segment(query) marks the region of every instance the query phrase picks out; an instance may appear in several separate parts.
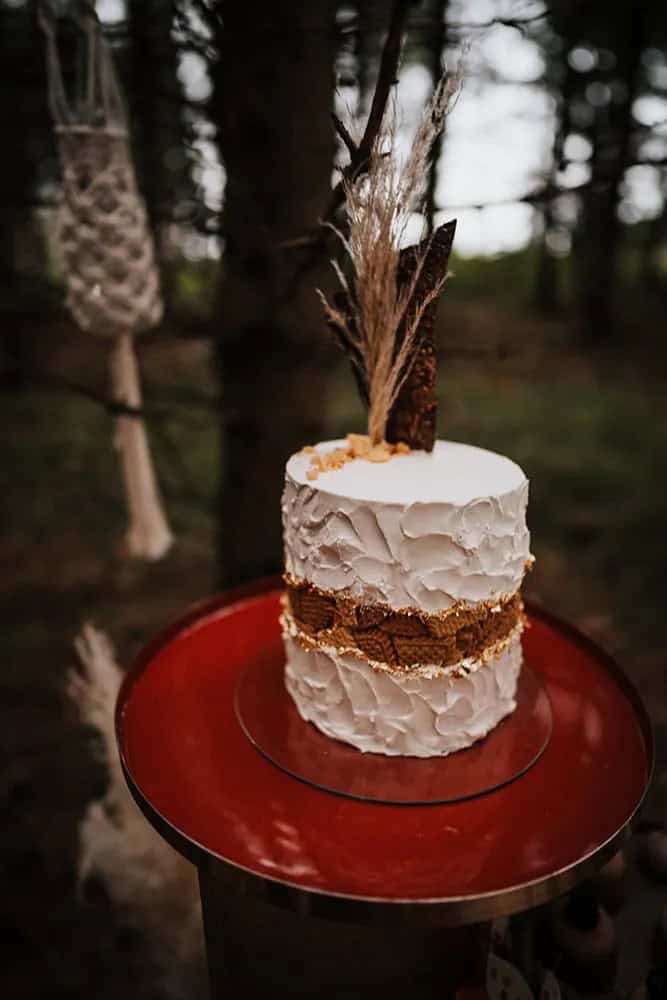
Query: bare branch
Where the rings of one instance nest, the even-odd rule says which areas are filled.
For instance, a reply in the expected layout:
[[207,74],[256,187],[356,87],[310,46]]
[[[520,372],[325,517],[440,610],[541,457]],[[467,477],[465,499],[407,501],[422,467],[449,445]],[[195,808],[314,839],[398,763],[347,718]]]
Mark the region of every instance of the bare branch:
[[179,420],[185,418],[199,427],[199,422],[184,410],[193,404],[206,409],[220,409],[214,400],[188,400],[187,404],[177,404],[178,414],[171,404],[154,404],[142,407],[131,406],[110,397],[88,385],[58,374],[40,371],[28,373],[26,380],[28,384],[52,388],[87,400],[101,407],[110,415],[116,417],[129,417],[139,419],[170,418],[177,416]]
[[[332,221],[345,199],[345,185],[366,171],[370,155],[379,134],[391,89],[396,82],[403,35],[410,0],[394,0],[388,32],[382,51],[377,81],[369,115],[362,137],[357,147],[342,122],[334,115],[334,126],[350,153],[350,162],[344,169],[340,180],[332,190],[328,204],[319,221],[319,225],[309,233],[281,242],[276,246],[275,250],[298,249],[318,250],[325,244],[329,234],[326,224]],[[304,268],[309,266],[306,260]]]
[[388,32],[382,53],[376,86],[369,115],[362,139],[359,145],[359,161],[368,159],[380,132],[390,91],[397,81],[397,75],[401,52],[403,33],[409,4],[409,0],[395,0]]
[[351,158],[354,158],[358,152],[358,148],[348,130],[340,118],[332,111],[331,115],[334,125],[335,130],[347,148]]
[[376,85],[366,126],[357,150],[332,193],[329,205],[323,216],[323,221],[331,221],[345,198],[345,182],[359,176],[366,168],[370,155],[380,131],[391,89],[396,84],[404,29],[410,0],[395,0],[387,36],[383,47]]

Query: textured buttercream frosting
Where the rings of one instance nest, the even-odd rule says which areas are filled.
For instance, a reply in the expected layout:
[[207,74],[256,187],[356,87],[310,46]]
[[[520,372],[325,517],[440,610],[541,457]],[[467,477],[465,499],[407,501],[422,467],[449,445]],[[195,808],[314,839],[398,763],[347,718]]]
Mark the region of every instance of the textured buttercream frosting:
[[[300,624],[287,611],[282,619],[286,657],[285,683],[302,717],[327,734],[365,751],[391,755],[442,756],[474,744],[514,710],[516,689],[521,666],[521,618],[509,634],[476,657],[453,663],[416,663],[403,670],[369,655],[363,642],[366,619],[376,613],[380,628],[400,626],[394,644],[399,643],[401,622],[391,621],[391,610],[419,616],[429,634],[441,635],[432,619],[487,609],[498,610],[519,591],[530,556],[526,516],[528,481],[520,468],[504,456],[462,444],[438,441],[432,453],[409,452],[378,463],[359,458],[312,478],[312,453],[297,453],[287,464],[282,506],[286,573],[292,589],[304,583],[362,608],[361,635],[353,634],[363,652],[344,644],[346,621],[329,630],[342,638],[332,645],[314,619],[327,610],[321,602]],[[346,445],[339,441],[317,445],[319,454]]]
[[465,677],[416,676],[375,669],[361,657],[348,653],[340,654],[333,648],[306,649],[288,631],[284,633],[287,661],[285,678],[287,688],[302,718],[314,724],[327,735],[345,742],[364,752],[423,757],[442,756],[468,747],[485,736],[516,707],[515,695],[521,664],[520,628],[486,663]]
[[[528,496],[528,481],[519,466],[501,455],[462,444],[438,440],[432,453],[418,452],[395,456],[384,464],[358,459],[309,481],[311,455],[299,452],[288,461],[282,505],[286,572],[293,578],[308,581],[325,590],[340,591],[365,603],[380,602],[398,610],[415,607],[428,612],[446,609],[460,602],[473,604],[513,594],[520,586],[530,554],[525,516]],[[345,445],[341,441],[319,444],[318,451]]]

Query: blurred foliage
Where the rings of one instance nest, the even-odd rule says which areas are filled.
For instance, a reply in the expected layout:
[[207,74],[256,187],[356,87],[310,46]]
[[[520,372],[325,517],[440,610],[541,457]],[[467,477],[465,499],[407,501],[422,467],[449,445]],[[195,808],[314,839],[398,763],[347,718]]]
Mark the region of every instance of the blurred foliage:
[[[523,251],[478,259],[456,257],[441,314],[441,344],[447,361],[443,374],[443,426],[448,434],[510,453],[525,466],[534,483],[532,508],[537,543],[572,552],[592,576],[609,580],[620,611],[639,604],[648,623],[654,620],[660,568],[651,535],[659,528],[662,502],[649,487],[660,477],[666,423],[654,391],[635,384],[633,371],[658,376],[665,348],[657,321],[664,309],[667,279],[667,228],[664,196],[655,217],[633,222],[626,172],[640,160],[652,159],[664,189],[667,136],[655,108],[667,108],[666,7],[649,1],[639,10],[622,0],[609,4],[486,4],[484,21],[477,3],[426,1],[413,6],[404,61],[436,71],[444,52],[500,27],[531,41],[541,52],[543,75],[536,82],[555,99],[553,153],[538,187],[535,238]],[[215,68],[222,25],[217,4],[184,0],[119,1],[101,6],[128,96],[140,174],[159,241],[170,307],[169,333],[215,334],[224,269],[223,150],[217,146]],[[57,186],[40,37],[30,4],[0,0],[1,78],[0,123],[15,154],[0,160],[3,284],[0,309],[13,312],[4,341],[6,367],[47,369],[53,358],[42,335],[21,337],[22,320],[41,329],[59,299],[43,238]],[[30,392],[4,401],[3,425],[12,425],[5,466],[15,478],[16,507],[9,510],[20,538],[45,539],[74,503],[66,484],[85,475],[91,498],[79,510],[79,527],[120,532],[121,506],[106,413],[84,400]],[[147,401],[163,396],[172,406],[151,430],[176,528],[186,532],[209,531],[221,453],[212,390],[205,408],[197,408],[197,393],[211,383],[213,368],[194,368],[186,356],[166,384],[148,363]],[[336,69],[341,86],[358,100],[353,112],[367,109],[387,14],[385,3],[340,4]],[[599,341],[611,332],[611,305],[634,346],[581,377],[580,353],[571,354],[579,330]],[[363,421],[345,375],[333,375],[331,423],[341,431]],[[576,211],[563,211],[572,136],[580,140]],[[69,86],[78,75],[72,36],[65,23],[61,37]],[[527,363],[520,354],[532,342],[557,360]],[[483,57],[474,70],[494,86],[504,85]],[[60,489],[47,489],[43,478],[65,463]],[[536,307],[546,316],[525,330],[525,319]],[[461,367],[450,356],[469,350],[472,358]],[[486,356],[507,358],[504,367],[487,366]]]
[[[658,111],[667,111],[667,8],[651,0],[639,9],[625,0],[584,5],[426,0],[412,5],[404,63],[425,66],[431,75],[466,37],[479,44],[470,86],[505,86],[482,41],[494,30],[528,41],[540,55],[541,76],[522,85],[542,88],[553,100],[553,149],[529,199],[535,214],[535,238],[522,251],[475,259],[455,256],[441,312],[440,342],[447,362],[442,377],[446,433],[509,452],[525,465],[535,483],[533,505],[537,538],[591,560],[589,570],[625,587],[657,587],[649,534],[657,527],[659,499],[650,499],[650,482],[658,476],[664,421],[653,394],[632,381],[641,371],[651,384],[661,371],[666,352],[660,324],[667,292],[666,129]],[[184,335],[200,341],[216,334],[224,306],[219,290],[225,274],[224,149],[219,146],[217,60],[223,29],[219,5],[203,0],[114,0],[100,5],[128,97],[139,172],[157,233],[170,312],[163,336]],[[44,234],[51,234],[58,178],[46,97],[42,41],[31,4],[0,0],[0,124],[15,155],[0,160],[2,275],[0,311],[10,315],[3,341],[6,384],[20,385],[22,370],[45,372],[52,366],[87,376],[90,367],[73,344],[58,355],[57,338],[43,336],[53,316],[61,323],[60,292],[52,283],[58,260]],[[9,513],[26,521],[19,537],[45,538],[72,503],[67,488],[45,493],[40,477],[65,461],[72,481],[85,474],[95,505],[81,508],[81,523],[103,517],[117,527],[122,514],[106,414],[88,402],[48,393],[4,400],[6,421],[21,429],[10,434],[7,468],[16,467],[18,506]],[[221,457],[213,389],[198,410],[197,394],[213,380],[212,361],[203,373],[186,355],[164,385],[147,362],[147,404],[162,396],[169,405],[151,430],[176,528],[193,532],[198,518],[210,516]],[[353,115],[367,110],[387,17],[387,4],[370,0],[338,5],[336,73]],[[664,194],[652,216],[635,221],[629,171],[650,159]],[[348,385],[333,375],[331,422],[341,429],[362,421]],[[598,355],[597,375],[579,378],[584,345],[609,339],[620,317],[627,338],[611,354]],[[79,70],[71,26],[64,20],[61,37],[68,86],[74,88]],[[622,569],[609,538],[636,538],[628,550],[639,561]],[[522,353],[540,348],[542,356],[526,361]],[[457,368],[456,353],[470,360]]]
[[[106,908],[81,911],[74,878],[75,832],[86,804],[101,788],[83,736],[62,711],[62,690],[75,657],[70,643],[80,621],[91,618],[113,635],[122,663],[157,629],[216,586],[228,410],[214,345],[225,317],[226,252],[235,253],[224,213],[226,151],[220,137],[222,4],[216,0],[106,0],[98,3],[127,93],[138,172],[157,237],[168,308],[165,325],[139,340],[151,448],[177,543],[159,564],[130,563],[120,551],[125,515],[111,418],[100,404],[106,394],[105,345],[77,332],[64,315],[54,226],[59,177],[46,96],[43,41],[29,0],[0,0],[0,123],[5,147],[0,162],[0,366],[4,390],[0,395],[0,511],[4,562],[3,699],[11,709],[4,720],[5,836],[12,844],[8,939],[16,955],[7,995],[25,995],[25,983],[37,982],[33,995],[155,996],[154,984],[143,994]],[[469,86],[543,95],[549,131],[543,164],[525,191],[507,193],[529,207],[533,236],[523,250],[475,259],[456,255],[439,315],[441,436],[496,449],[519,462],[532,480],[529,519],[537,562],[527,590],[613,647],[644,693],[657,725],[665,725],[663,593],[667,442],[664,319],[667,284],[667,6],[663,2],[540,0],[424,0],[412,4],[403,64],[433,74],[469,37],[477,51]],[[338,5],[335,69],[341,101],[359,118],[367,112],[390,5],[384,0],[352,0]],[[365,416],[344,361],[331,366],[328,398],[320,401],[329,437],[364,428]],[[227,529],[244,539],[261,517],[278,520],[278,495],[256,464],[238,463],[234,476],[250,478],[257,509],[228,514]],[[250,407],[276,424],[301,402],[266,384],[257,400],[252,356],[240,387]],[[537,72],[518,81],[499,69],[485,43],[495,34],[501,48],[518,40],[531,45]],[[71,28],[64,20],[60,34],[68,88],[81,76]],[[289,364],[305,363],[304,400],[312,385],[305,351],[288,355]],[[97,402],[71,391],[72,383],[95,387]],[[437,211],[435,166],[429,181],[430,208]],[[73,0],[56,0],[61,14],[73,10]],[[470,145],[480,134],[470,121]]]
[[[652,0],[638,6],[629,0],[573,5],[565,2],[516,4],[497,0],[482,5],[474,0],[423,0],[411,7],[404,66],[422,65],[431,75],[468,40],[474,45],[467,87],[505,88],[513,79],[502,75],[484,42],[494,32],[508,44],[518,39],[532,47],[542,68],[538,77],[519,82],[549,96],[552,145],[541,174],[518,198],[533,206],[535,258],[521,254],[510,256],[498,292],[528,297],[542,312],[570,308],[583,335],[591,342],[610,337],[627,311],[627,290],[663,304],[667,295],[667,226],[665,208],[667,149],[667,6]],[[224,246],[224,151],[219,138],[217,71],[222,34],[221,5],[203,0],[109,0],[98,6],[113,46],[129,105],[139,175],[157,236],[167,297],[175,321],[189,322],[192,303],[199,318],[215,315],[222,273],[215,265]],[[5,289],[30,274],[47,287],[53,273],[53,206],[58,190],[58,172],[47,105],[42,41],[32,5],[20,0],[0,0],[0,125],[11,153],[0,161],[0,194],[5,210],[0,221],[0,260]],[[375,0],[339,4],[335,71],[347,107],[361,117],[368,108],[389,6]],[[485,259],[477,269],[467,267],[454,296],[488,294],[502,272],[497,261]],[[72,27],[65,18],[60,34],[68,86],[74,88],[80,71]],[[435,164],[428,197],[431,210],[438,210],[435,194]],[[63,0],[58,6],[62,13],[72,12],[74,5]],[[0,293],[0,308],[7,309],[7,291]],[[23,302],[28,315],[36,298]]]

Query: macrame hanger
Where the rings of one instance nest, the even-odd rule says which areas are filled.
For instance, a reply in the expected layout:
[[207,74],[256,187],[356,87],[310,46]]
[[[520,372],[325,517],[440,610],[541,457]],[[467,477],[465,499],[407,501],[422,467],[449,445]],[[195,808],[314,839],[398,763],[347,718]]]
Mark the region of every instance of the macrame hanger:
[[38,21],[46,39],[48,92],[50,109],[56,126],[67,125],[72,118],[66,95],[61,69],[56,40],[56,17],[53,5],[49,0],[43,0],[38,7]]
[[81,118],[92,126],[101,126],[107,124],[103,116],[100,121],[100,108],[104,108],[102,88],[99,86],[98,71],[99,64],[97,20],[93,11],[86,4],[75,19],[86,39],[86,43],[84,47],[84,75],[81,88],[83,95],[81,114]]
[[[81,329],[112,339],[110,366],[113,399],[137,410],[141,408],[139,369],[134,347],[134,335],[160,322],[163,308],[152,237],[147,221],[145,207],[137,187],[131,153],[125,107],[107,43],[103,37],[93,5],[82,2],[72,15],[84,42],[84,80],[74,103],[67,100],[57,45],[55,7],[49,0],[39,6],[39,20],[46,37],[49,96],[55,126],[63,174],[60,236],[67,289],[67,305]],[[159,559],[171,545],[172,537],[161,504],[143,420],[137,415],[121,415],[117,420],[115,442],[120,454],[128,513],[127,548],[132,555],[149,559]]]
[[109,49],[101,35],[99,21],[93,3],[82,3],[75,19],[86,38],[85,113],[90,123],[98,127],[128,133],[128,119],[124,102],[113,66]]

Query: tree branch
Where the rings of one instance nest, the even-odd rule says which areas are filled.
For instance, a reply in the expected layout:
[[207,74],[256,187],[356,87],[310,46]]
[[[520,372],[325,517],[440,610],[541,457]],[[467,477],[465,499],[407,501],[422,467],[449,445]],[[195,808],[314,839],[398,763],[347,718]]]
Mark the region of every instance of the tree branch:
[[337,116],[333,115],[334,127],[350,153],[350,163],[343,169],[341,178],[332,191],[328,205],[320,219],[317,227],[310,232],[279,243],[275,249],[279,251],[289,249],[319,249],[329,237],[330,231],[325,223],[333,221],[345,198],[345,182],[359,176],[363,173],[380,130],[391,88],[396,82],[403,35],[410,0],[394,0],[388,32],[382,51],[377,80],[369,115],[362,138],[357,146],[346,128]]
[[[85,384],[61,375],[45,372],[37,371],[28,374],[26,381],[37,386],[51,387],[66,393],[81,397],[101,407],[110,415],[114,417],[131,417],[137,419],[147,419],[170,417],[184,418],[183,412],[176,414],[170,405],[162,404],[140,407],[133,407],[107,396],[101,392]],[[204,408],[219,409],[215,401],[210,401],[209,405]],[[189,400],[187,405],[191,405],[193,400]],[[197,401],[197,405],[202,405],[202,401]],[[199,426],[197,420],[193,422]]]
[[347,148],[351,158],[355,156],[357,152],[357,147],[348,130],[340,118],[332,111],[331,115],[335,130]]
[[404,29],[409,4],[409,0],[395,0],[388,32],[382,52],[378,76],[368,119],[358,151],[359,162],[368,159],[381,127],[389,94],[396,82]]
[[[387,36],[383,47],[376,85],[366,126],[359,145],[351,155],[350,163],[343,171],[343,175],[333,191],[327,208],[321,221],[325,223],[333,221],[336,212],[345,199],[345,182],[359,176],[364,170],[380,130],[390,92],[396,82],[404,29],[410,0],[395,0]],[[328,235],[327,229],[320,229],[320,234],[324,234],[325,239]]]

